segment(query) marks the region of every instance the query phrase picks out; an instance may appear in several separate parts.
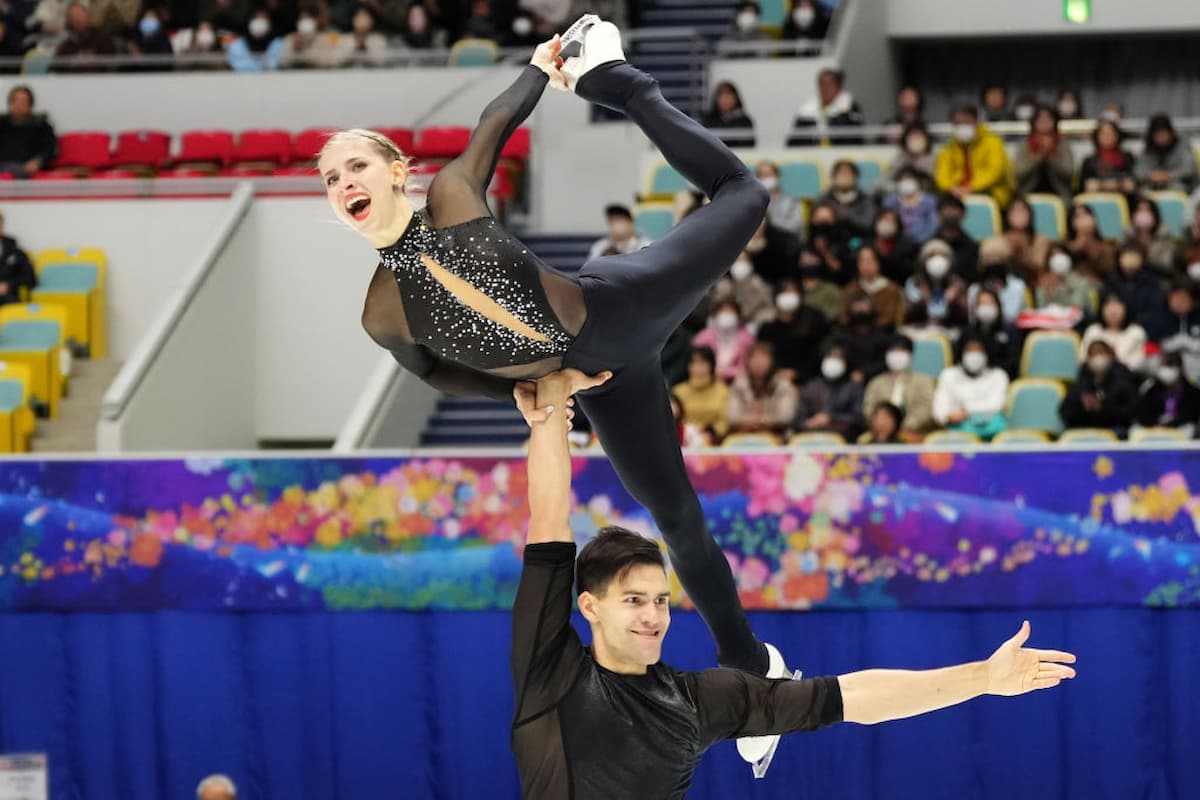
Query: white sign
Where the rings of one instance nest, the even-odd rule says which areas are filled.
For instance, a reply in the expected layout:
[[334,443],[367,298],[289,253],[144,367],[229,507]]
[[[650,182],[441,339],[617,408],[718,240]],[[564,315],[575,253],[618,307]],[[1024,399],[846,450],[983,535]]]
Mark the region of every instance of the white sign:
[[0,756],[0,800],[48,800],[47,758],[46,754],[9,754]]

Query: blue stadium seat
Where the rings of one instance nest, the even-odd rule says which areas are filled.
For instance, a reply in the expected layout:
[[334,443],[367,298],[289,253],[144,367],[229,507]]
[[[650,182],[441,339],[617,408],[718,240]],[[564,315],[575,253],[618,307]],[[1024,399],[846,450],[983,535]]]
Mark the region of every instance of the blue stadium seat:
[[912,364],[913,371],[930,377],[936,380],[944,369],[953,363],[952,349],[948,338],[940,334],[913,336],[914,348]]
[[1148,192],[1149,197],[1155,201],[1162,220],[1175,238],[1181,238],[1186,224],[1187,211],[1189,207],[1189,198],[1185,193],[1175,191]]
[[674,196],[677,192],[692,189],[691,184],[684,176],[667,163],[663,162],[656,166],[649,174],[643,194],[646,199],[666,199]]
[[636,206],[633,211],[635,228],[652,240],[656,241],[664,237],[670,231],[674,224],[674,213],[673,206],[669,203],[643,203]]
[[1099,234],[1103,239],[1119,239],[1129,225],[1130,217],[1127,202],[1123,195],[1116,193],[1083,193],[1075,197],[1075,204],[1082,203],[1087,205],[1096,216]]
[[966,209],[963,221],[963,230],[976,241],[999,235],[1002,229],[1001,219],[999,209],[995,201],[988,195],[971,194],[967,196],[965,203]]
[[1020,373],[1022,377],[1049,378],[1070,382],[1075,380],[1079,367],[1078,357],[1080,342],[1078,335],[1071,331],[1035,331],[1028,336],[1023,347]]
[[1033,223],[1035,232],[1053,240],[1062,240],[1066,235],[1066,220],[1065,209],[1061,198],[1056,195],[1046,194],[1030,194],[1027,198],[1033,213]]
[[804,199],[815,199],[820,196],[823,190],[823,170],[822,165],[817,159],[786,159],[779,162],[780,186],[783,192],[797,198]]
[[1006,414],[1010,428],[1038,430],[1056,434],[1062,431],[1063,425],[1058,410],[1065,393],[1063,385],[1056,381],[1038,378],[1021,378],[1010,385]]

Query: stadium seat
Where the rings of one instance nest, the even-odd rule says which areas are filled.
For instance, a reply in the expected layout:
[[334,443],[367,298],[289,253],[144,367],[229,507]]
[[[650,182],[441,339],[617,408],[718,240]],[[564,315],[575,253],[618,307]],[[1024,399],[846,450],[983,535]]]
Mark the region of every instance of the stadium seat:
[[417,133],[412,152],[416,158],[453,158],[459,155],[465,150],[470,138],[471,130],[465,127],[449,126],[424,128]]
[[1009,425],[1015,429],[1028,429],[1045,431],[1056,434],[1062,431],[1063,425],[1058,410],[1065,393],[1065,387],[1059,382],[1042,378],[1021,378],[1011,384],[1005,412]]
[[292,139],[290,133],[284,130],[272,129],[255,129],[242,132],[238,137],[232,154],[231,163],[236,165],[253,163],[268,165],[272,168],[286,166],[291,159]]
[[215,170],[230,163],[234,148],[234,137],[232,132],[224,130],[197,130],[184,132],[180,138],[180,150],[176,158],[177,164],[194,166],[198,165]]
[[736,433],[728,436],[722,441],[722,448],[758,449],[774,447],[780,444],[778,438],[770,434],[758,433]]
[[447,67],[491,67],[497,60],[498,45],[493,41],[488,39],[472,38],[465,38],[459,40],[451,47],[447,62]]
[[111,144],[110,135],[106,132],[88,132],[62,133],[58,138],[59,153],[54,163],[54,169],[73,169],[93,170],[106,168],[111,162],[110,148]]
[[523,160],[527,159],[531,151],[531,136],[530,129],[526,127],[518,127],[513,133],[503,147],[501,153],[501,158]]
[[129,169],[106,169],[91,173],[89,177],[94,180],[128,180],[148,177],[145,173]]
[[642,199],[648,201],[671,199],[678,192],[692,189],[691,185],[686,178],[666,162],[661,162],[654,167],[647,176],[646,181],[642,195]]
[[28,452],[30,448],[30,441],[36,426],[35,416],[30,403],[30,370],[27,366],[11,362],[0,362],[0,408],[5,408],[10,420],[8,438],[11,447],[7,452]]
[[1065,238],[1066,234],[1066,217],[1065,208],[1061,198],[1056,195],[1048,194],[1031,194],[1027,196],[1033,214],[1033,223],[1035,232],[1055,241]]
[[1164,444],[1169,443],[1176,444],[1191,441],[1184,431],[1175,428],[1163,427],[1137,427],[1130,431],[1129,439],[1132,444]]
[[407,155],[415,155],[415,135],[412,129],[403,127],[385,126],[376,126],[373,130],[386,136],[390,139],[398,146],[401,151]]
[[965,216],[963,222],[963,230],[972,238],[978,241],[1001,234],[1002,228],[999,207],[990,195],[972,194],[965,198]]
[[976,445],[981,444],[981,439],[975,434],[969,431],[951,430],[943,430],[929,433],[922,442],[926,446],[945,446]]
[[37,304],[10,304],[0,308],[0,360],[15,362],[29,367],[31,399],[35,405],[40,406],[52,419],[58,416],[59,399],[62,394],[63,378],[61,370],[60,351],[66,324],[66,311],[60,307]]
[[77,171],[57,170],[47,170],[35,173],[32,177],[32,180],[45,181],[72,181],[80,179],[84,176]]
[[1096,215],[1099,234],[1103,239],[1120,239],[1129,225],[1130,217],[1127,202],[1123,195],[1116,193],[1081,193],[1075,197],[1075,204],[1085,203]]
[[1187,212],[1190,207],[1190,201],[1187,195],[1178,191],[1159,191],[1147,193],[1148,197],[1155,201],[1163,223],[1167,226],[1174,238],[1182,238],[1186,224]]
[[1077,428],[1064,431],[1059,438],[1059,443],[1072,444],[1114,443],[1120,441],[1113,431],[1105,429],[1091,428]]
[[791,0],[759,0],[761,26],[765,28],[775,30],[782,29],[791,6]]
[[788,446],[799,448],[810,448],[839,447],[846,444],[845,439],[839,434],[832,432],[800,432],[792,435],[788,441]]
[[94,248],[52,249],[39,252],[34,259],[40,285],[32,291],[32,299],[43,304],[63,306],[67,312],[66,340],[68,344],[79,343],[79,352],[96,360],[107,356],[107,259],[104,251]]
[[778,164],[780,176],[780,187],[783,192],[797,198],[810,200],[818,198],[824,189],[824,171],[822,163],[815,159],[789,159],[782,159]]
[[1072,331],[1046,331],[1033,331],[1026,339],[1022,351],[1020,370],[1021,377],[1042,378],[1050,378],[1070,382],[1075,380],[1079,369],[1078,355],[1080,347],[1080,337]]
[[884,165],[880,160],[864,158],[855,160],[855,164],[859,171],[858,186],[861,192],[872,193],[883,172]]
[[1042,445],[1050,441],[1050,437],[1043,431],[1039,430],[1016,429],[1015,428],[999,432],[992,440],[993,445],[1008,446]]
[[166,165],[170,158],[171,137],[168,133],[152,130],[123,131],[117,135],[116,144],[111,162],[114,167],[142,167],[148,170],[156,170]]
[[633,210],[634,224],[635,228],[651,240],[656,241],[662,238],[670,231],[674,224],[674,210],[672,204],[664,202],[640,203]]
[[298,165],[311,166],[311,162],[315,162],[318,155],[328,138],[338,131],[338,128],[328,127],[304,129],[295,135],[291,147],[291,161]]
[[951,345],[948,338],[941,334],[921,334],[913,337],[914,349],[912,364],[913,371],[930,377],[936,380],[944,369],[953,363],[953,357]]

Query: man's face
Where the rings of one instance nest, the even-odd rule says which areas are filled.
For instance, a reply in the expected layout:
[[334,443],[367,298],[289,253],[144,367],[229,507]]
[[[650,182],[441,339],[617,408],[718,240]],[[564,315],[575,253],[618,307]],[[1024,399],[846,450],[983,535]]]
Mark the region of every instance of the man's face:
[[11,93],[8,102],[8,111],[11,116],[18,119],[22,119],[26,117],[31,113],[32,105],[28,92],[20,90]]
[[835,76],[830,73],[821,73],[818,78],[818,92],[823,105],[827,105],[833,101],[837,96],[841,88]]
[[611,240],[622,242],[630,238],[634,232],[634,228],[632,220],[620,214],[613,214],[608,217],[608,223]]
[[1190,314],[1194,307],[1194,301],[1190,293],[1185,290],[1176,290],[1171,292],[1168,298],[1168,304],[1171,312],[1179,316],[1186,316]]
[[662,644],[670,623],[669,584],[664,570],[657,565],[639,564],[629,569],[623,576],[610,582],[600,596],[586,591],[579,597],[580,610],[591,625],[595,655],[601,666],[616,672],[636,674],[645,673],[645,668],[660,661]]

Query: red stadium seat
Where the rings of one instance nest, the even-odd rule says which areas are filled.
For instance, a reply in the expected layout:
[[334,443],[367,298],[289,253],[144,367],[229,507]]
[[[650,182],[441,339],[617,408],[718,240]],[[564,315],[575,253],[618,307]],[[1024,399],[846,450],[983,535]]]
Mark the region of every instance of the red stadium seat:
[[311,158],[301,163],[295,164],[291,166],[275,170],[274,174],[278,176],[301,177],[308,177],[317,180],[318,174]]
[[51,170],[39,172],[33,175],[33,180],[50,181],[76,180],[82,177],[79,173],[70,171],[63,171]]
[[176,161],[181,164],[209,164],[223,166],[230,164],[234,148],[234,138],[231,132],[224,130],[201,130],[199,131],[188,131],[182,134],[180,148]]
[[459,155],[465,150],[470,138],[471,130],[465,127],[431,127],[422,129],[418,134],[413,149],[413,155],[419,158],[453,158]]
[[134,170],[124,169],[110,169],[94,172],[89,176],[93,179],[117,180],[128,179],[138,179],[144,175]]
[[518,127],[506,143],[501,152],[501,157],[524,160],[528,158],[531,150],[531,138],[529,129],[524,127]]
[[336,132],[338,128],[309,128],[298,133],[292,143],[291,156],[293,162],[314,162],[329,136]]
[[414,152],[414,134],[412,130],[408,128],[394,127],[377,127],[372,129],[386,136],[392,140],[406,155],[412,155]]
[[271,166],[260,163],[252,163],[250,164],[241,164],[220,170],[217,174],[220,177],[254,177],[269,176],[275,174],[275,170]]
[[292,141],[290,133],[284,130],[270,129],[246,130],[240,134],[233,152],[232,161],[236,164],[255,162],[282,166],[290,162]]
[[157,177],[164,178],[204,178],[211,177],[215,172],[207,170],[184,167],[176,167],[158,171]]
[[102,169],[109,165],[111,160],[110,151],[110,134],[103,132],[76,132],[62,134],[58,139],[59,155],[55,163],[55,168],[69,168]]
[[169,161],[171,138],[169,134],[161,131],[147,130],[124,131],[118,134],[112,161],[113,166],[143,166],[154,169],[161,167]]

